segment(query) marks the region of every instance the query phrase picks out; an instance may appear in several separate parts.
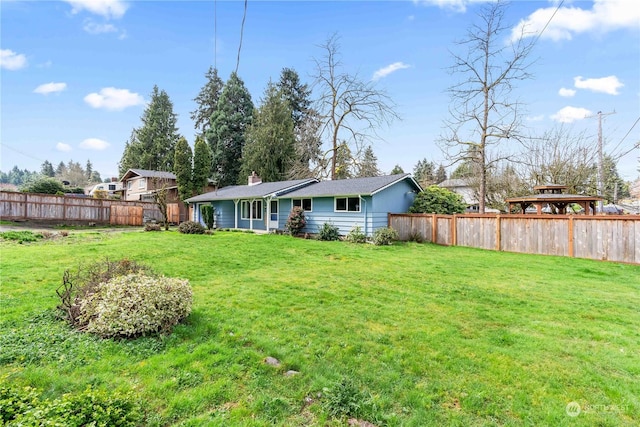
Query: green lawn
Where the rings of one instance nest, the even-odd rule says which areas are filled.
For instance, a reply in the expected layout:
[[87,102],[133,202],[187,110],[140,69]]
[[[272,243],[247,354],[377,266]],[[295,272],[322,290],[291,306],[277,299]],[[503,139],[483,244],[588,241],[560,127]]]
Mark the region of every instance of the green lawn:
[[[510,425],[553,426],[631,426],[640,424],[640,266],[555,257],[533,256],[410,243],[386,247],[296,239],[286,236],[221,232],[214,235],[183,235],[173,232],[133,232],[113,233],[77,232],[64,237],[30,243],[1,242],[0,381],[34,387],[49,399],[88,388],[133,391],[145,402],[147,426],[346,426],[347,411],[378,426]],[[52,316],[64,270],[104,258],[117,259],[125,257],[147,264],[165,275],[189,279],[194,291],[193,314],[168,337],[109,342],[71,331]],[[583,411],[575,418],[566,414],[567,403],[576,401]],[[269,355],[282,361],[281,367],[268,366],[263,361]],[[289,370],[300,371],[296,376],[283,375]]]

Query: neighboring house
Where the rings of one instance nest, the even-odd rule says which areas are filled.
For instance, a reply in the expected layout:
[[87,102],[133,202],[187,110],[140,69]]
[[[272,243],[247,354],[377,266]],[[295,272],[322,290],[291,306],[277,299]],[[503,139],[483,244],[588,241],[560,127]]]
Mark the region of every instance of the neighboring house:
[[122,193],[122,189],[123,187],[122,183],[117,181],[117,178],[113,178],[111,182],[105,183],[99,183],[89,188],[89,191],[85,190],[89,196],[94,197],[96,191],[103,191],[107,198],[113,198]]
[[445,188],[462,196],[464,202],[467,206],[466,212],[471,213],[478,213],[479,209],[479,203],[476,197],[473,189],[468,183],[465,179],[449,179],[438,184],[440,187]]
[[176,177],[174,173],[137,169],[129,169],[120,180],[122,186],[123,200],[130,201],[142,201],[153,202],[155,193],[164,187],[167,191],[167,203],[175,203],[179,200],[178,195]]
[[385,176],[327,181],[320,182],[314,179],[261,183],[255,175],[249,176],[249,185],[241,185],[225,187],[215,191],[187,199],[189,203],[194,205],[194,220],[202,222],[199,208],[205,204],[210,204],[215,208],[217,228],[237,228],[255,230],[283,230],[290,212],[295,205],[304,208],[307,224],[303,232],[316,233],[324,223],[330,223],[338,228],[341,234],[347,234],[354,226],[360,226],[364,233],[371,235],[375,229],[387,226],[389,213],[406,213],[421,187],[408,173]]

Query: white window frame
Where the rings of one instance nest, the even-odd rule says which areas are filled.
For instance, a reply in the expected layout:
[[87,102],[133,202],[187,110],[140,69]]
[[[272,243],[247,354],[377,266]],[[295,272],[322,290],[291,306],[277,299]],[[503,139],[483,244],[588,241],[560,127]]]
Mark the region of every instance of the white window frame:
[[[254,204],[252,213],[253,215],[253,220],[263,220],[263,210],[262,206],[263,202],[262,200],[241,200],[241,220],[250,220],[249,213],[250,211],[249,206],[249,202]],[[247,215],[245,217],[245,208]]]
[[[356,196],[346,196],[344,197],[335,197],[334,200],[334,211],[337,212],[361,212],[361,202],[360,197]],[[356,199],[358,200],[357,204],[358,208],[358,210],[350,210],[349,207],[349,200],[352,199]],[[340,209],[339,211],[337,204],[339,199],[344,199],[345,203],[346,209]]]
[[[295,202],[298,201],[300,202],[300,207],[306,212],[313,212],[313,199],[311,198],[296,198],[292,199],[292,208],[297,206]],[[304,209],[304,203],[305,199],[309,201],[310,209]]]
[[140,178],[138,182],[138,189],[142,189],[142,190],[146,189],[146,178]]
[[128,181],[127,182],[127,190],[131,190],[132,188],[132,181],[130,180]]

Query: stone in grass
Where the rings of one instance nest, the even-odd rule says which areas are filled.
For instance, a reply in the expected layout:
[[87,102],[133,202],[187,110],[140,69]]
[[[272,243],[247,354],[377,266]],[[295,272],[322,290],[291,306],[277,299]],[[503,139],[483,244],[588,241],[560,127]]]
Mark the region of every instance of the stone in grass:
[[288,370],[284,375],[288,377],[291,377],[296,375],[300,373],[299,371],[293,370]]
[[265,358],[264,363],[271,366],[278,367],[281,365],[281,362],[277,359],[273,357],[269,356],[270,357]]

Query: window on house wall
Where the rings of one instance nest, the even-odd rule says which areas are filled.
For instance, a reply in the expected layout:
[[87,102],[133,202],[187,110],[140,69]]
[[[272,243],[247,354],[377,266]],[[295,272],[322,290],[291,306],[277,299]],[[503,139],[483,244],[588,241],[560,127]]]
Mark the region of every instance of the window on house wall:
[[310,198],[303,198],[301,199],[293,199],[293,207],[300,207],[306,212],[311,212],[312,210],[312,199]]
[[146,178],[140,178],[138,182],[138,188],[141,189],[146,189]]
[[114,184],[110,184],[108,185],[109,191],[115,191],[116,189],[116,185]]
[[[241,203],[241,219],[246,220],[250,219],[250,215],[251,213],[253,219],[262,220],[262,200],[255,200],[251,202],[247,200],[243,200]],[[250,212],[250,203],[252,203],[252,211]]]
[[132,186],[132,181],[127,181],[127,190],[131,190]]
[[335,211],[350,212],[360,212],[360,197],[336,197],[335,200]]

